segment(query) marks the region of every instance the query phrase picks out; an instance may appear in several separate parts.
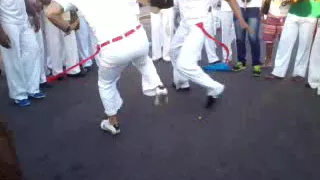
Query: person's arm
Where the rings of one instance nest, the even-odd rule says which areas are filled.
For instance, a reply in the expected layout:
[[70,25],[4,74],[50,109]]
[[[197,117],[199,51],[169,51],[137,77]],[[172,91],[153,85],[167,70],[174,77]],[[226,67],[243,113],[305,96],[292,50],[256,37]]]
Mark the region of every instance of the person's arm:
[[249,26],[244,19],[241,12],[239,5],[236,0],[226,0],[229,4],[233,11],[236,17],[239,21],[241,27],[246,29],[249,33],[254,33],[249,27]]
[[[52,1],[50,5],[49,5],[47,9],[47,13],[46,13],[49,20],[56,26],[63,31],[67,33],[71,31],[76,29],[78,21],[72,24],[70,24],[63,19],[62,16],[62,15],[65,11],[65,9],[58,3],[54,1]],[[67,9],[66,9],[67,11],[69,10]]]
[[25,0],[26,9],[27,13],[29,16],[33,17],[35,28],[35,32],[38,32],[40,28],[40,20],[38,16],[38,14],[34,5],[31,1],[30,3],[30,0]]

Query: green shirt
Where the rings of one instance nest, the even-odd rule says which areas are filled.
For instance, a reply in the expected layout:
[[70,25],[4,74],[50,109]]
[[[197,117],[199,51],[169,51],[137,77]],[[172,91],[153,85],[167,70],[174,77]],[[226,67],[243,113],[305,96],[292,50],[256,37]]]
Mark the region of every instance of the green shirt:
[[302,17],[310,17],[319,18],[320,16],[320,1],[318,0],[302,0],[302,1],[291,5],[291,7],[289,13]]

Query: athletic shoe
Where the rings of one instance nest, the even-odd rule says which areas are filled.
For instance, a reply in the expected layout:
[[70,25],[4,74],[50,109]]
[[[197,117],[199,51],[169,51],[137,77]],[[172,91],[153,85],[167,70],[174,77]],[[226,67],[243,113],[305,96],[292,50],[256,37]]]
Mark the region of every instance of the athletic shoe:
[[91,72],[92,68],[93,67],[89,66],[87,67],[83,67],[83,71],[86,73]]
[[116,135],[120,133],[120,128],[119,124],[113,125],[111,125],[109,119],[105,120],[103,120],[100,125],[100,127],[102,130],[110,132],[112,135]]
[[233,67],[233,71],[238,72],[243,70],[247,68],[246,67],[242,62],[237,62],[235,66]]
[[154,103],[154,105],[158,106],[159,105],[163,105],[161,104],[165,103],[167,104],[169,100],[168,99],[168,91],[165,87],[161,86],[160,86],[156,88],[156,93]]
[[207,100],[205,106],[205,108],[211,108],[216,102],[218,98],[219,100],[222,96],[225,88],[221,89],[221,92],[217,95],[211,96],[213,95],[207,96]]
[[260,77],[261,75],[261,66],[259,65],[257,65],[253,67],[253,71],[251,72],[253,72],[253,76],[256,77]]
[[46,97],[46,94],[41,92],[33,94],[29,94],[29,97],[36,99],[42,99]]
[[14,100],[14,103],[19,106],[21,107],[25,107],[30,105],[31,103],[28,99],[24,99],[22,100]]
[[171,58],[169,57],[163,57],[162,59],[166,62],[170,62],[171,60]]
[[45,83],[41,83],[40,86],[41,89],[50,88],[54,87],[53,86],[53,85],[47,82],[43,82]]

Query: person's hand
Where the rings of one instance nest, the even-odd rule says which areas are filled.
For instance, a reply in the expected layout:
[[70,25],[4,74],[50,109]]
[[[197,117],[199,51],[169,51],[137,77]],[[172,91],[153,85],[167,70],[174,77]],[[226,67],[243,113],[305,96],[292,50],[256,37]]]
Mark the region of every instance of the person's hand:
[[11,43],[9,38],[7,34],[3,31],[1,31],[0,34],[0,45],[8,49],[12,48],[11,47]]
[[266,22],[267,22],[265,17],[264,14],[262,14],[260,15],[261,19],[261,23],[266,24]]
[[254,34],[255,33],[249,26],[246,21],[242,20],[239,20],[240,26],[245,29],[250,33],[248,34]]
[[80,28],[80,23],[79,18],[78,20],[71,24],[70,27],[71,30],[79,30]]
[[40,29],[40,18],[37,16],[35,16],[34,19],[34,31],[37,33]]

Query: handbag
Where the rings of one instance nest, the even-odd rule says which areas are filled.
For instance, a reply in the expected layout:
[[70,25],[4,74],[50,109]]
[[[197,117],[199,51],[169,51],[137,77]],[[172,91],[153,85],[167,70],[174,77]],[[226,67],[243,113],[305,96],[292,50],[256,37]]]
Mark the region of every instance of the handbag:
[[262,13],[267,15],[269,12],[271,1],[272,0],[265,0],[262,6],[261,11]]

